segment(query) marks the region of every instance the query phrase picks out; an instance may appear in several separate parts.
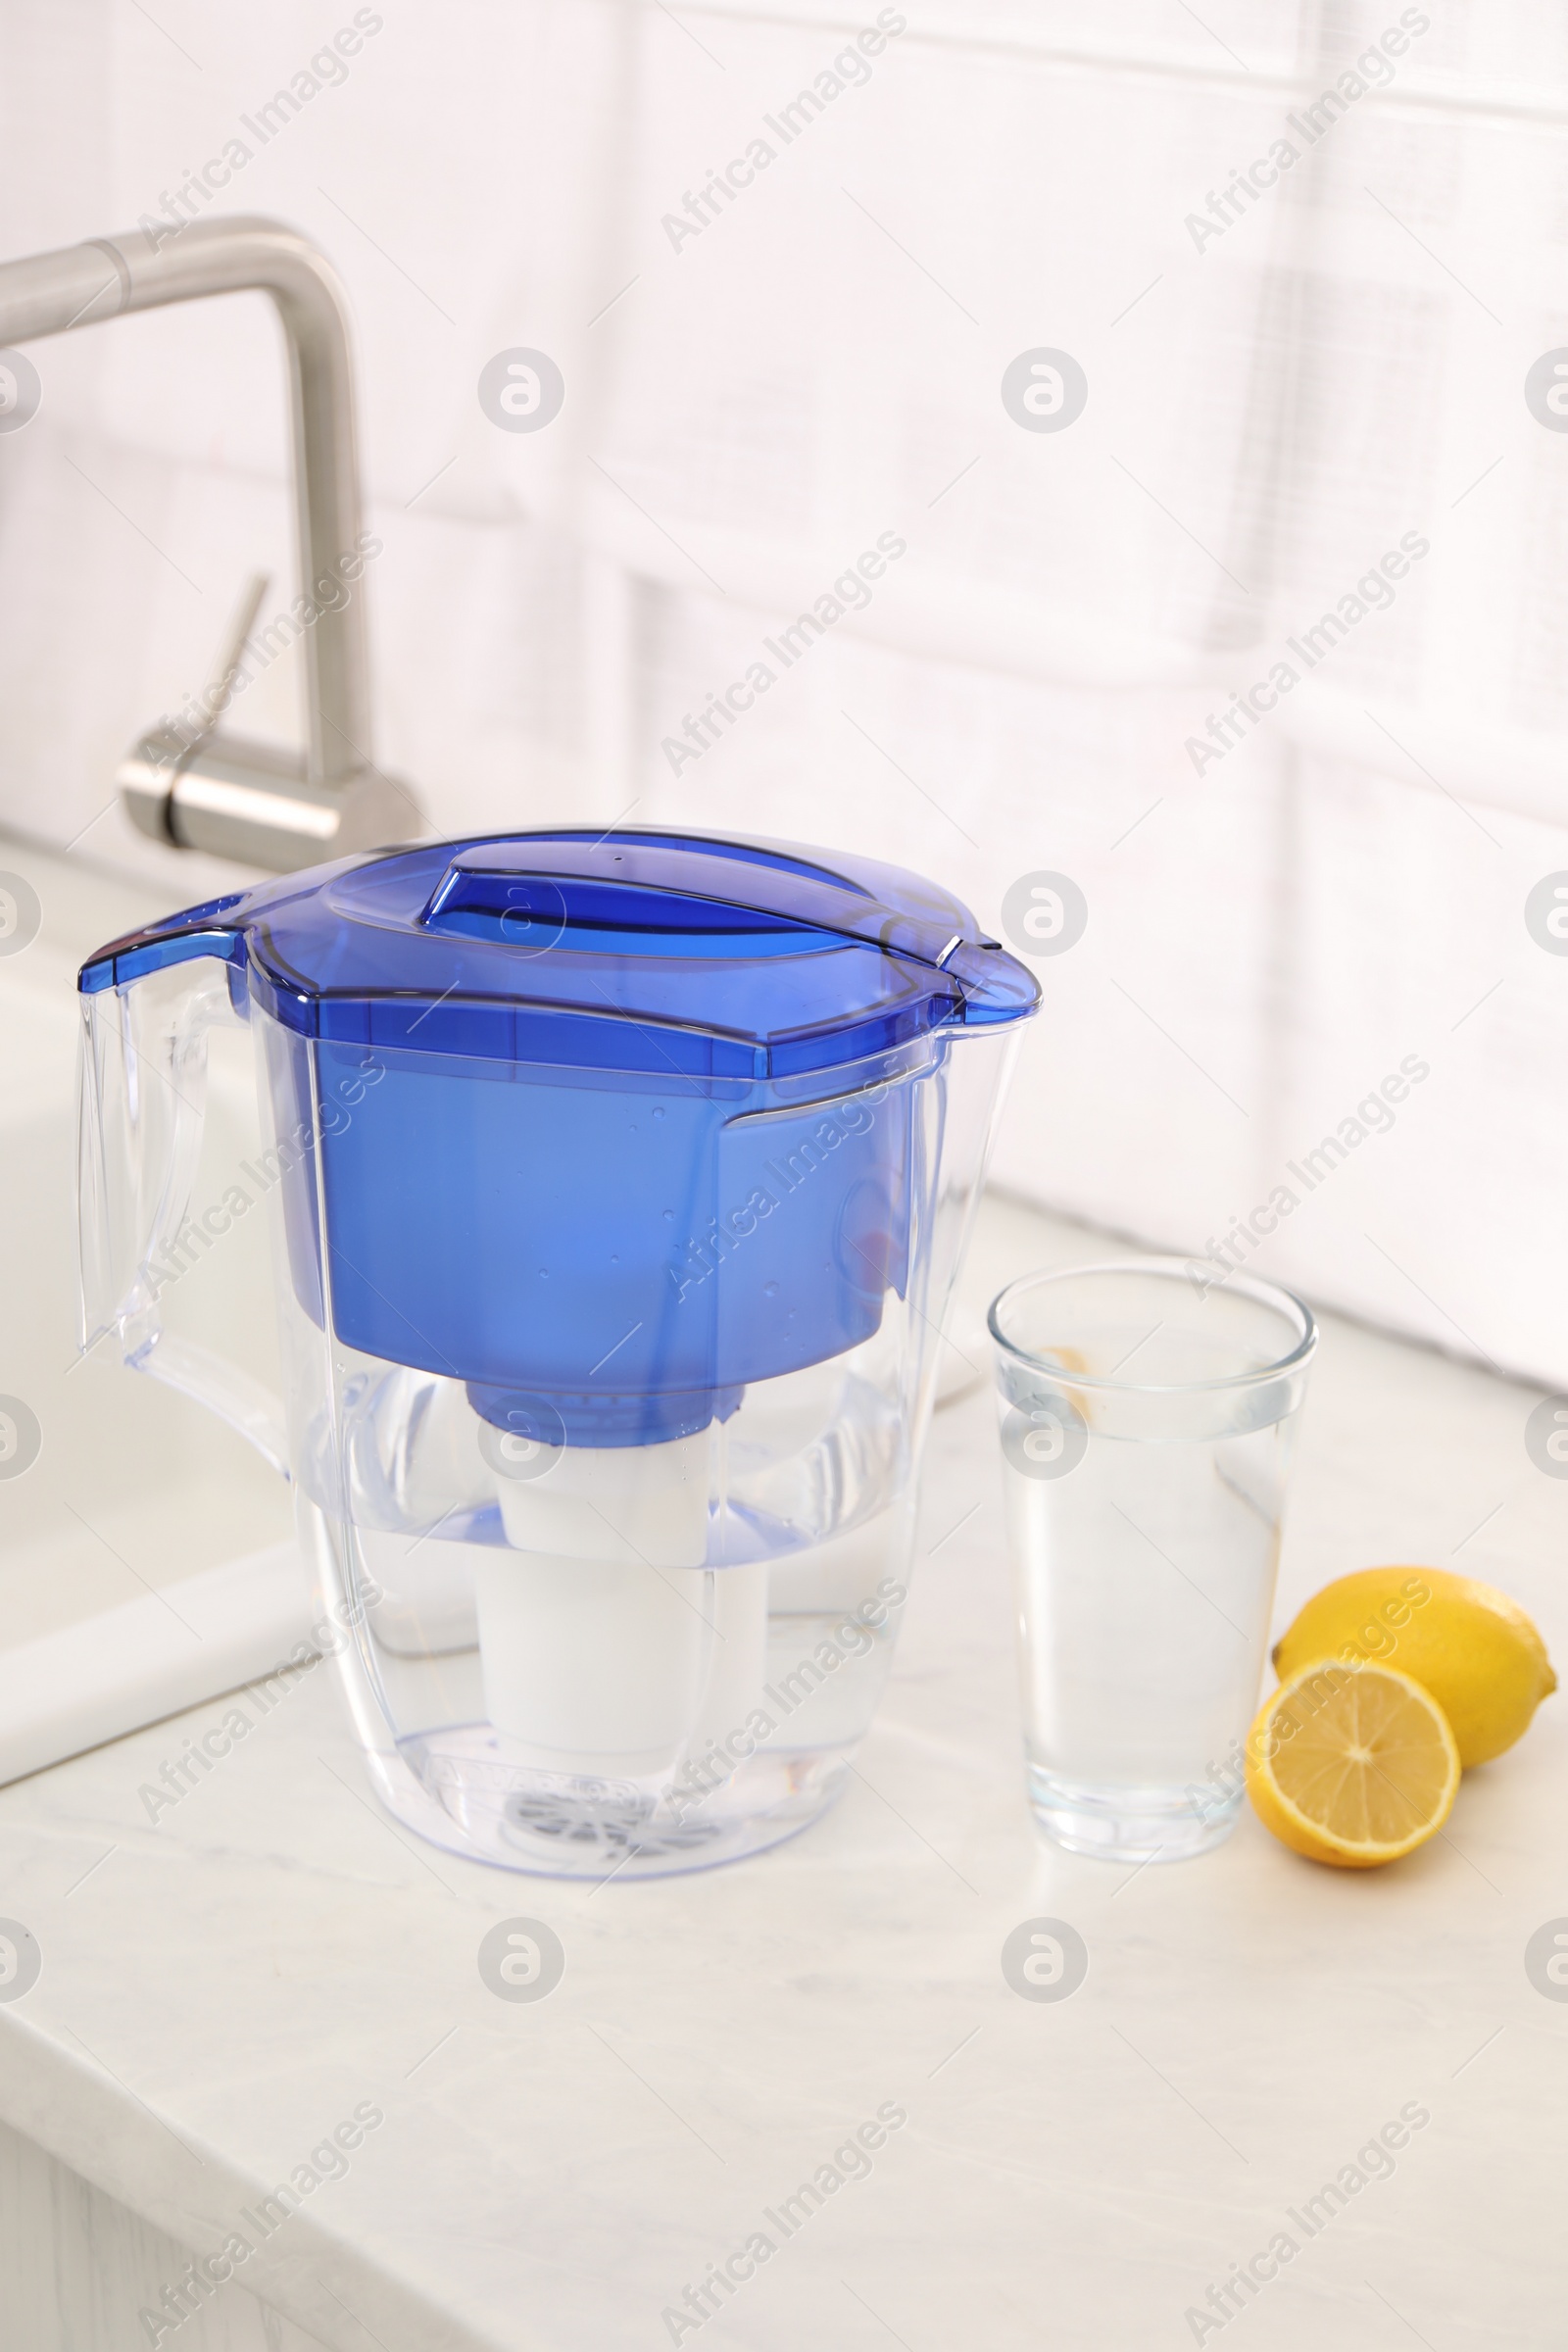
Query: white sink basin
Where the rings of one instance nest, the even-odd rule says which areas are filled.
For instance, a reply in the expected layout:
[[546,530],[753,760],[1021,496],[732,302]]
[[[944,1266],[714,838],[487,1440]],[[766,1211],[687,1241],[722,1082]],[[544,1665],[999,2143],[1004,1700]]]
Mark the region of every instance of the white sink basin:
[[[291,1540],[289,1491],[243,1441],[199,1407],[122,1365],[106,1341],[85,1361],[77,1358],[74,1197],[77,1013],[74,981],[77,963],[106,940],[172,909],[152,886],[121,882],[28,844],[0,836],[0,869],[24,876],[41,902],[41,930],[21,952],[0,956],[0,1394],[22,1398],[42,1425],[41,1453],[24,1474],[0,1478],[0,1669],[19,1644],[99,1617],[102,1611],[175,1588],[181,1580]],[[169,1327],[227,1352],[275,1390],[275,1338],[265,1222],[260,1214],[241,1223],[166,1295]],[[259,1143],[248,1041],[240,1030],[214,1038],[207,1141],[193,1200],[217,1199]],[[182,1642],[202,1643],[157,1602],[151,1604]]]

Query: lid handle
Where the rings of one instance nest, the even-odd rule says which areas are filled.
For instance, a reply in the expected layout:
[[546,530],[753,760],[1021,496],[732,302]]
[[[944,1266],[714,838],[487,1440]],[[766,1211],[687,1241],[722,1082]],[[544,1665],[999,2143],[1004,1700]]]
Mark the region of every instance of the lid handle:
[[475,937],[539,952],[574,928],[699,942],[719,936],[738,939],[762,934],[794,933],[804,941],[823,937],[822,927],[780,913],[649,884],[588,875],[538,872],[455,861],[447,870],[418,919],[423,929],[445,935]]

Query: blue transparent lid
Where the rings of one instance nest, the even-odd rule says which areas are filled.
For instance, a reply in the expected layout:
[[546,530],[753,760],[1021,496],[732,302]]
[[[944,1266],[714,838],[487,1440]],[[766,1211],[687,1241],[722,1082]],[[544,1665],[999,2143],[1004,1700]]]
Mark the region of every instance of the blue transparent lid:
[[319,1040],[508,1060],[752,1079],[810,1074],[896,1048],[938,1026],[1004,1023],[1032,1013],[1040,996],[1034,976],[980,930],[968,908],[947,890],[894,866],[735,837],[561,828],[408,848],[323,866],[198,906],[109,945],[82,967],[78,987],[90,994],[198,955],[223,956],[253,998],[291,1031]]

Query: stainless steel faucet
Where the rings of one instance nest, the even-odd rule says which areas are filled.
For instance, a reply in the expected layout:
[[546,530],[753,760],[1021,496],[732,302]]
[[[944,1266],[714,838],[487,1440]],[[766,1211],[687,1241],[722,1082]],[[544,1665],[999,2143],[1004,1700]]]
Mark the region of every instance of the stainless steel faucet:
[[140,830],[160,840],[283,872],[416,834],[423,823],[411,792],[373,765],[364,588],[353,375],[344,298],[328,261],[301,232],[263,217],[199,220],[157,239],[142,228],[0,265],[0,347],[164,305],[245,289],[265,290],[276,308],[288,350],[306,672],[306,742],[303,760],[224,735],[215,727],[256,611],[254,588],[197,723],[165,722],[141,738],[116,771],[128,810]]

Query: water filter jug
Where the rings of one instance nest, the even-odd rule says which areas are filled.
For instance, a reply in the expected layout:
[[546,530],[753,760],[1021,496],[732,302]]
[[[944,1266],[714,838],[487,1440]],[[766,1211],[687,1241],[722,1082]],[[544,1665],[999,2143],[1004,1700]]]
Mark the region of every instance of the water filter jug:
[[[555,830],[399,849],[266,882],[114,942],[84,965],[80,1213],[84,1346],[113,1331],[126,1361],[201,1397],[256,1442],[293,1483],[300,1539],[323,1613],[350,1630],[337,1665],[373,1786],[395,1816],[444,1847],[511,1868],[589,1878],[687,1870],[758,1850],[807,1825],[832,1801],[876,1705],[908,1589],[917,1468],[945,1309],[981,1179],[1011,1043],[1039,999],[1035,981],[946,890],[873,861],[766,842],[662,832]],[[264,1197],[272,1222],[285,1399],[163,1329],[159,1302],[182,1233],[231,1231]],[[224,1189],[194,1198],[209,1030],[247,1022],[254,1045],[265,1148]]]

